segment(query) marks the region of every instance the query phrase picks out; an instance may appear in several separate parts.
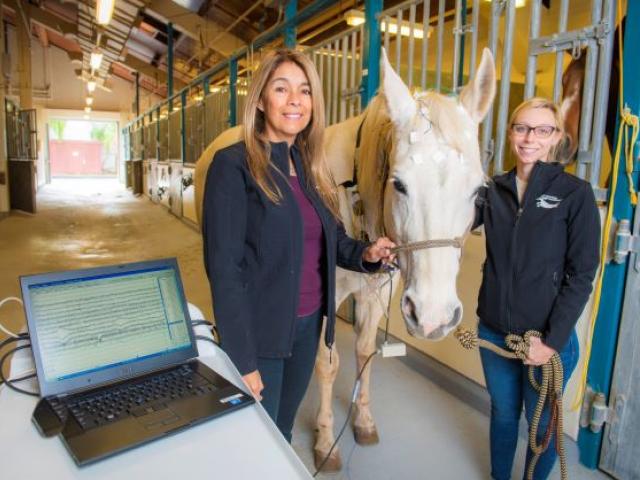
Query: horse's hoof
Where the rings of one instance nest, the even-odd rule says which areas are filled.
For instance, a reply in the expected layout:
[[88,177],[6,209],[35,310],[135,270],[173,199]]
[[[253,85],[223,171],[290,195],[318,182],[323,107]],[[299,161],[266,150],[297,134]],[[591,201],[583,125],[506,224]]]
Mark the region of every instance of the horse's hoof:
[[340,455],[338,451],[334,449],[330,456],[325,460],[327,453],[319,450],[314,449],[314,460],[315,468],[318,469],[321,467],[321,471],[325,473],[333,473],[338,472],[342,469],[342,464]]
[[362,446],[373,445],[379,443],[379,439],[376,427],[366,428],[354,426],[354,435],[356,443]]

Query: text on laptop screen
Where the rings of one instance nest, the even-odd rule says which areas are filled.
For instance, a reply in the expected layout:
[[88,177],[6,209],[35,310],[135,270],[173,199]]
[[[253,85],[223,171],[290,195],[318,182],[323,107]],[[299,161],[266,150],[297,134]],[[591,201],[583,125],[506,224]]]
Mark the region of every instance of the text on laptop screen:
[[47,381],[62,380],[123,364],[134,362],[171,351],[190,347],[187,319],[182,304],[174,269],[164,267],[31,285],[29,289],[40,347],[44,374]]

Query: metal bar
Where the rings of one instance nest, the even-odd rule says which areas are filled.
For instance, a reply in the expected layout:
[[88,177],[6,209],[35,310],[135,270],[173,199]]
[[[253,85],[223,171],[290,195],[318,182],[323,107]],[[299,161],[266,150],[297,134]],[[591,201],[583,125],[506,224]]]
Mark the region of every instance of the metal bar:
[[377,16],[382,9],[382,0],[365,0],[365,11],[364,38],[362,50],[362,85],[361,106],[366,106],[378,89],[380,74],[379,59],[380,61],[380,30]]
[[[593,144],[592,148],[593,156],[593,160],[590,171],[589,179],[591,184],[594,188],[598,187],[602,154],[602,147],[605,134],[607,107],[609,89],[611,65],[613,54],[613,39],[616,22],[616,7],[617,5],[615,0],[605,0],[604,11],[602,20],[608,24],[609,33],[605,42],[600,44],[600,50],[597,80],[596,100],[595,105],[593,133],[592,132]],[[613,88],[618,88],[617,84]]]
[[426,90],[428,66],[427,61],[429,34],[431,29],[429,20],[431,0],[425,0],[423,4],[423,12],[422,21],[424,33],[422,41],[421,60],[421,89]]
[[473,79],[476,67],[477,57],[478,36],[479,24],[479,20],[480,0],[474,0],[473,6],[472,19],[472,33],[471,48],[469,70],[469,80]]
[[[495,144],[491,137],[493,130],[493,104],[485,117],[482,127],[482,168],[489,175],[489,163],[493,157],[495,152]],[[489,22],[489,48],[495,59],[498,51],[498,22],[500,19],[500,13],[502,9],[499,2],[491,2],[491,16]]]
[[135,107],[136,117],[140,117],[140,91],[139,72],[135,70],[134,74],[135,80]]
[[346,118],[346,102],[345,91],[347,87],[347,66],[348,44],[349,36],[344,36],[341,41],[341,49],[342,53],[340,75],[340,102],[339,121],[344,121]]
[[389,16],[385,16],[384,19],[384,25],[385,23],[384,32],[384,46],[387,56],[387,58],[390,54],[389,50],[390,42],[390,34],[388,26],[391,22],[391,20]]
[[505,26],[505,35],[502,60],[500,89],[499,104],[497,123],[495,156],[494,169],[494,174],[502,173],[507,123],[508,121],[508,109],[510,86],[511,71],[513,52],[513,43],[515,19],[515,2],[508,2],[506,9]]
[[[524,98],[528,99],[534,96],[535,92],[537,56],[529,53],[527,61],[525,86],[524,93]],[[530,30],[529,41],[531,42],[539,37],[540,29],[541,0],[533,0],[531,4],[530,23]]]
[[530,46],[530,52],[537,55],[541,54],[554,53],[560,50],[572,50],[576,44],[584,47],[590,39],[603,40],[606,33],[601,25],[596,25],[566,32],[560,32],[551,36],[540,37],[531,41]]
[[[350,86],[354,88],[357,84],[356,76],[356,70],[357,38],[357,33],[353,32],[351,35],[351,55],[352,55],[350,63]],[[348,117],[351,117],[353,115],[354,107],[353,97],[349,99],[348,106]]]
[[185,118],[186,114],[185,110],[187,102],[187,92],[183,90],[181,94],[181,133],[181,160],[184,164],[187,160],[186,143],[186,123]]
[[443,41],[444,28],[444,24],[445,0],[439,0],[438,19],[438,32],[437,49],[436,72],[436,86],[435,90],[440,92],[441,88],[442,74]]
[[174,63],[173,40],[173,25],[170,21],[167,25],[167,90],[169,98],[173,95],[173,73]]
[[[583,86],[583,96],[581,110],[581,118],[579,136],[579,144],[577,157],[576,174],[579,178],[586,179],[587,168],[587,164],[591,163],[593,152],[590,147],[592,123],[592,115],[594,111],[594,107],[593,103],[595,94],[595,72],[597,68],[598,47],[594,42],[592,48],[588,48],[585,69],[585,80]],[[594,26],[599,24],[602,19],[602,2],[598,0],[592,0],[591,22]]]
[[333,64],[330,53],[331,51],[331,46],[329,46],[326,51],[327,51],[327,95],[325,99],[326,105],[326,115],[325,120],[328,125],[332,124],[331,118],[332,114],[332,106],[333,84]]
[[463,37],[461,31],[462,22],[461,18],[462,12],[462,0],[456,0],[455,15],[454,27],[453,31],[454,39],[453,67],[452,76],[452,91],[456,93],[458,85],[458,81],[460,54],[460,41]]
[[228,122],[230,127],[237,125],[237,90],[238,68],[237,58],[232,58],[229,63],[229,94],[229,118]]
[[[291,23],[284,30],[284,41],[285,47],[291,49],[295,48],[296,44],[296,28],[295,24]],[[285,9],[285,23],[287,23],[290,19],[295,17],[297,10],[297,0],[288,0]]]
[[[416,8],[415,4],[411,4],[409,11],[409,23],[410,33],[409,40],[408,63],[408,80],[407,84],[410,89],[413,83],[413,68],[414,46],[415,19],[416,13]],[[400,32],[401,25],[399,25],[398,29]]]
[[338,118],[338,100],[340,95],[339,86],[339,41],[335,40],[333,44],[333,52],[334,56],[333,60],[334,66],[333,87],[332,110],[332,124],[337,122]]
[[[396,54],[395,69],[397,73],[401,76],[401,55],[402,39],[401,35],[400,28],[402,24],[403,16],[402,10],[398,10],[396,14],[396,32],[395,36],[396,44]],[[386,29],[390,29],[390,25],[386,25]]]
[[[560,101],[562,93],[562,81],[564,53],[561,51],[556,53],[554,74],[553,93],[553,101],[558,104]],[[561,0],[558,25],[558,32],[565,32],[567,27],[569,4],[569,0]]]

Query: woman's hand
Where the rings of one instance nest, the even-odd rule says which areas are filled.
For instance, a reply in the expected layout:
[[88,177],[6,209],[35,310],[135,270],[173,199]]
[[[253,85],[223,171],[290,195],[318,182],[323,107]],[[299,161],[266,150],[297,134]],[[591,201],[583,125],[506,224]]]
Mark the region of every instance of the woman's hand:
[[536,337],[529,337],[530,344],[526,359],[523,363],[529,365],[539,366],[547,363],[556,351],[544,344],[540,338]]
[[254,370],[254,371],[242,376],[242,378],[245,384],[249,389],[250,392],[258,402],[262,400],[261,392],[264,388],[261,378],[261,376],[258,370]]
[[386,237],[380,237],[363,252],[363,259],[368,262],[372,263],[376,263],[382,260],[385,264],[393,262],[395,255],[390,252],[392,248],[396,247],[395,243]]

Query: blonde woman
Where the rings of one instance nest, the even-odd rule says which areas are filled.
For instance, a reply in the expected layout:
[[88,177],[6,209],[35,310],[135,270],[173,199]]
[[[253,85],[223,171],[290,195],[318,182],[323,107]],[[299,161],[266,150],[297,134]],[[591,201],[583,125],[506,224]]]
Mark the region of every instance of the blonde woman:
[[[531,422],[538,395],[530,385],[527,374],[528,366],[545,364],[556,351],[563,362],[565,386],[578,361],[578,343],[574,327],[589,297],[599,258],[600,220],[591,186],[586,182],[566,173],[556,157],[559,147],[565,136],[560,112],[555,104],[543,98],[534,98],[521,104],[512,114],[509,125],[509,138],[512,151],[516,159],[516,167],[508,173],[494,177],[484,194],[484,202],[479,202],[476,224],[485,224],[487,255],[478,302],[479,336],[505,348],[504,336],[509,333],[523,334],[528,330],[539,330],[543,335],[542,339],[532,338],[526,362],[507,359],[481,348],[481,359],[491,402],[490,446],[492,479],[500,480],[512,478],[512,467],[517,444],[519,419],[524,405],[527,421]],[[533,479],[546,479],[556,460],[553,438],[547,450],[536,463]],[[540,443],[549,423],[549,410],[543,413],[538,430]],[[525,473],[532,454],[528,450]]]
[[284,436],[290,441],[294,418],[309,383],[322,327],[322,317],[326,316],[325,344],[331,349],[334,341],[335,319],[335,266],[363,272],[377,272],[381,261],[389,259],[393,243],[386,237],[369,245],[349,238],[339,221],[336,192],[323,155],[324,107],[320,81],[312,63],[304,54],[290,50],[277,50],[266,55],[255,73],[248,93],[244,115],[244,140],[216,153],[207,175],[203,209],[203,232],[205,264],[211,286],[215,317],[220,333],[222,347],[234,362],[251,392],[263,405]]

